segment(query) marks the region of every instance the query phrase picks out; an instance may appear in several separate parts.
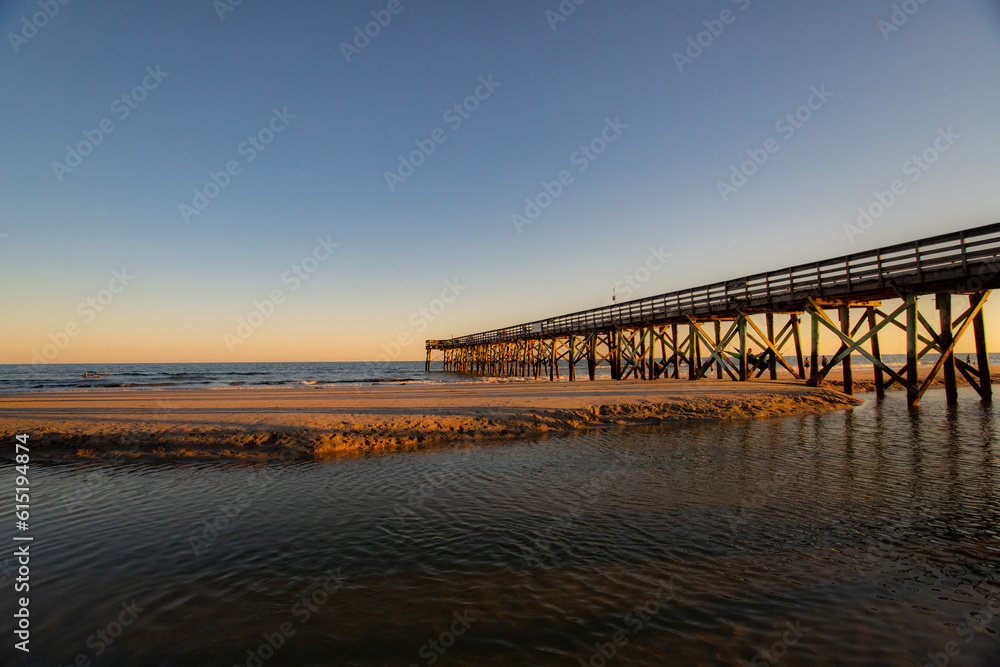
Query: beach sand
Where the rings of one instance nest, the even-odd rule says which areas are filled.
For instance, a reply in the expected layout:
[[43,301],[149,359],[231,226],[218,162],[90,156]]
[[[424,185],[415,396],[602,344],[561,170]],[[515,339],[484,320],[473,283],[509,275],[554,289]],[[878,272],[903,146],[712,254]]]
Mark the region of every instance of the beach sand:
[[[9,442],[14,434],[28,433],[33,458],[232,458],[236,459],[319,458],[357,452],[418,448],[440,443],[519,437],[596,428],[690,420],[729,420],[823,412],[851,407],[861,401],[829,388],[807,388],[793,381],[623,381],[583,381],[573,383],[544,381],[279,389],[139,391],[127,390],[9,394],[0,396],[0,437]],[[4,447],[5,458],[14,451]]]

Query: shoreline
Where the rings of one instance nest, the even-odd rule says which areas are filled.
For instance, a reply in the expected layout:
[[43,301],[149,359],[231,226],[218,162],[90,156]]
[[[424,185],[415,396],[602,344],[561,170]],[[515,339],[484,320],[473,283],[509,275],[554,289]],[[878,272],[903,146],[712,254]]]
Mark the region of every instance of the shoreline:
[[[868,392],[875,392],[874,370],[869,369],[859,371],[855,370],[853,379],[854,391],[859,393]],[[821,386],[826,387],[836,387],[843,388],[843,377],[840,369],[834,369],[828,374],[826,379]],[[944,373],[942,369],[928,388],[941,388],[945,386]],[[956,383],[958,387],[970,386],[963,374],[956,370]],[[894,381],[886,390],[887,392],[900,391],[905,391],[905,387]],[[918,372],[918,380],[922,383],[931,369],[920,368]],[[1000,383],[1000,372],[993,372],[990,377],[993,384]],[[883,378],[887,383],[891,378],[885,373]]]
[[820,413],[851,407],[863,401],[826,387],[808,388],[795,381],[754,381],[741,383],[715,380],[654,382],[632,380],[617,382],[448,383],[436,386],[361,386],[312,389],[276,388],[244,393],[196,389],[151,391],[107,390],[99,392],[73,391],[3,395],[0,410],[0,437],[9,440],[17,433],[27,433],[33,459],[68,460],[106,459],[125,460],[231,459],[235,460],[316,459],[358,453],[417,449],[433,445],[511,439],[607,427],[692,421],[717,421]]

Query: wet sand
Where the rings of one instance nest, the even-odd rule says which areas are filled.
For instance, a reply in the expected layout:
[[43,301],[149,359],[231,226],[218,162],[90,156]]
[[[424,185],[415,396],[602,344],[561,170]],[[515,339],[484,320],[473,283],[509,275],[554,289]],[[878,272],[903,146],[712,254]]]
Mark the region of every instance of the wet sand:
[[[854,393],[875,392],[874,369],[853,369],[852,373]],[[840,390],[844,389],[842,368],[838,367],[832,370],[828,375],[822,386]],[[932,383],[931,388],[944,388],[944,373],[941,369]],[[922,383],[932,369],[922,366],[918,371],[918,380]],[[958,386],[969,386],[963,374],[956,370],[956,381]],[[905,390],[904,386],[894,381],[886,391]],[[992,377],[992,384],[1000,383],[1000,372],[993,372]],[[892,378],[887,374],[883,374],[884,382],[889,382]],[[893,369],[900,372],[898,368]],[[901,373],[904,377],[906,373]]]
[[770,381],[733,382],[716,380],[643,382],[645,381],[454,383],[437,385],[367,386],[308,389],[274,389],[139,391],[121,390],[11,394],[0,395],[0,436],[7,442],[17,433],[29,434],[33,458],[232,458],[237,459],[320,458],[356,452],[419,448],[438,443],[521,437],[594,428],[691,420],[730,420],[825,412],[849,407],[861,402],[830,388],[807,388],[798,382]]

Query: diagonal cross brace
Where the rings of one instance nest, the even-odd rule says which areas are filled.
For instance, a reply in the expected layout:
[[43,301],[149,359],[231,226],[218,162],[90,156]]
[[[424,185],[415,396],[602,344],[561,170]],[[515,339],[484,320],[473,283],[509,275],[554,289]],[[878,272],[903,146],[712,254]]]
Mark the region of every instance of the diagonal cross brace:
[[[730,362],[722,357],[719,351],[732,337],[736,329],[735,324],[730,330],[723,342],[719,342],[719,350],[716,346],[701,328],[699,324],[688,314],[686,317],[691,326],[701,339],[705,342],[711,353],[712,358],[721,366],[734,381],[738,379],[730,368]],[[705,364],[703,369],[698,369],[696,379],[702,377],[710,364]]]
[[774,345],[752,320],[741,310],[737,308],[736,310],[753,329],[760,335],[763,340],[763,344],[773,352],[776,360],[787,370],[790,372],[795,379],[803,379],[791,367],[783,357],[780,352]]
[[[918,313],[919,320],[932,336],[933,340],[918,333],[916,338],[925,345],[918,353],[917,358],[921,359],[932,351],[942,352],[943,344],[937,331]],[[976,308],[970,306],[964,313],[954,320],[952,326],[953,330],[961,328]],[[975,368],[956,358],[956,366],[968,380],[970,372],[976,372]],[[890,323],[905,331],[906,327],[893,319]],[[887,318],[886,314],[879,309],[874,310],[880,317]],[[890,387],[896,378],[891,378],[885,385],[886,390]],[[971,383],[978,391],[978,383]],[[904,365],[901,371],[906,370]]]
[[829,363],[806,383],[814,383],[809,386],[817,386],[833,368],[851,353],[856,350],[889,375],[906,387],[911,387],[903,378],[883,362],[861,347],[867,340],[875,335],[884,327],[906,310],[907,304],[905,303],[895,310],[891,316],[886,316],[883,321],[870,330],[856,342],[843,332],[834,324],[810,296],[808,300],[810,311],[814,316],[818,316],[818,321],[834,333],[841,341],[843,346]]
[[[954,348],[973,320],[981,310],[992,290],[987,290],[979,295],[978,301],[971,309],[971,311],[959,330],[953,336],[949,346],[943,350],[938,360],[935,364],[918,391],[912,404],[916,405],[929,387],[934,378],[946,361],[953,353]],[[940,338],[936,333],[934,338]]]

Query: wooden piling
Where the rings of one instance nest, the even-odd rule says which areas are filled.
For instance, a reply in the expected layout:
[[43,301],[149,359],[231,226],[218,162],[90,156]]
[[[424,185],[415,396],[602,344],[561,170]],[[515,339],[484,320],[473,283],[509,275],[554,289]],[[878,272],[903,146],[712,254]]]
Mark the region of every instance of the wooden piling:
[[879,339],[876,329],[876,310],[872,305],[866,308],[867,314],[867,320],[870,331],[876,331],[871,337],[871,343],[872,355],[879,363],[873,364],[874,370],[874,378],[877,398],[884,398],[885,394],[885,384],[883,368],[878,364],[882,362]]
[[[847,354],[842,362],[843,372],[843,392],[853,396],[852,354]],[[850,324],[850,305],[841,305],[839,310],[841,330],[845,335],[850,336],[852,332]]]
[[811,312],[811,333],[810,340],[811,344],[810,357],[811,362],[810,373],[810,381],[820,373],[819,362],[820,319],[817,313]]
[[800,331],[801,316],[796,313],[791,315],[793,340],[795,349],[798,369],[800,378],[805,381],[806,377]]
[[918,309],[916,296],[908,293],[905,297],[906,309],[906,327],[907,361],[906,365],[907,395],[908,404],[913,405],[918,401],[918,366],[917,331]]
[[678,343],[678,324],[672,324],[671,326],[672,344],[674,352],[673,360],[674,362],[674,367],[672,377],[674,379],[679,379],[679,371],[680,359]]
[[696,379],[696,347],[697,335],[695,334],[693,325],[689,324],[688,327],[689,332],[688,343],[688,381]]
[[[715,340],[716,347],[720,346],[722,342],[721,325],[721,320],[714,320]],[[723,377],[723,366],[717,360],[716,364],[717,374],[717,379],[721,380]]]
[[739,376],[741,381],[745,381],[749,379],[749,374],[747,354],[747,341],[746,318],[740,314],[738,321],[739,351]]
[[[939,311],[940,329],[940,343],[943,350],[949,350],[953,343],[953,334],[951,293],[938,293],[936,297],[936,305]],[[955,405],[958,401],[958,395],[955,364],[953,352],[949,352],[943,363],[943,367],[945,382],[946,400],[949,405]]]
[[[768,311],[765,315],[768,342],[775,347],[774,330],[774,314]],[[773,350],[769,350],[768,359],[768,368],[770,380],[777,380],[777,363],[776,354]]]
[[[986,343],[985,326],[982,309],[980,309],[973,321],[974,334],[979,375],[980,393],[982,401],[992,401],[992,383],[988,356]],[[970,307],[981,299],[986,299],[986,293],[978,295],[969,295]]]

